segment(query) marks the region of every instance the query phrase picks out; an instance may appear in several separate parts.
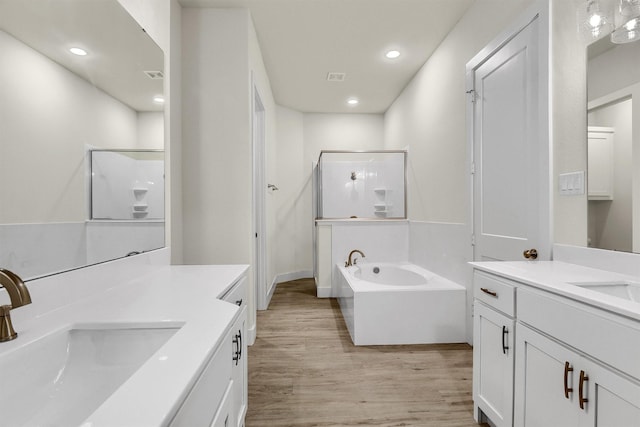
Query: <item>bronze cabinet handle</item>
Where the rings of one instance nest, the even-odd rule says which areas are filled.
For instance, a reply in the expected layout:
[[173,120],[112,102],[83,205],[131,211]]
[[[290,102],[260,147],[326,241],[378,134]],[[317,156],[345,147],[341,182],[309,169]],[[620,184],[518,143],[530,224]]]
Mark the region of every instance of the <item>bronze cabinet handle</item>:
[[568,361],[565,362],[564,375],[564,390],[565,398],[569,399],[569,393],[573,392],[573,388],[568,387],[568,376],[569,372],[573,372],[574,369],[570,365]]
[[497,297],[497,293],[486,288],[481,288],[480,287],[481,291],[494,297]]
[[585,395],[584,387],[584,383],[589,380],[588,376],[586,374],[583,370],[580,371],[579,390],[579,403],[580,409],[585,409],[585,403],[588,402],[588,399],[584,397]]
[[523,252],[523,256],[527,259],[531,259],[534,260],[537,258],[538,254],[536,249],[534,248],[526,250]]

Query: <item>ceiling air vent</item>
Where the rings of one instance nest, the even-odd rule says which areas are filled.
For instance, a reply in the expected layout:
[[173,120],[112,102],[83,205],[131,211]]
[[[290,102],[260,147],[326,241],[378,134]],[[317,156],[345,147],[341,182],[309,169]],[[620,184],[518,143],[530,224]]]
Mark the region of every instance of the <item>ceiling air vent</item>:
[[333,72],[329,72],[327,76],[327,81],[334,82],[343,82],[345,79],[346,75],[345,73]]
[[163,72],[161,71],[144,71],[144,72],[149,78],[154,79],[163,79],[164,77]]

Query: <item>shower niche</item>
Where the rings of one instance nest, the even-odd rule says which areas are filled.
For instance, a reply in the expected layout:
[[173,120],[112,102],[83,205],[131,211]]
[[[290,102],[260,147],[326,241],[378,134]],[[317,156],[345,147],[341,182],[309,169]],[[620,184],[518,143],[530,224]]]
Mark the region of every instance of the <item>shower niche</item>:
[[318,160],[315,177],[316,187],[316,215],[318,219],[346,219],[350,218],[369,219],[406,219],[406,151],[370,151],[358,152],[336,151],[322,151]]

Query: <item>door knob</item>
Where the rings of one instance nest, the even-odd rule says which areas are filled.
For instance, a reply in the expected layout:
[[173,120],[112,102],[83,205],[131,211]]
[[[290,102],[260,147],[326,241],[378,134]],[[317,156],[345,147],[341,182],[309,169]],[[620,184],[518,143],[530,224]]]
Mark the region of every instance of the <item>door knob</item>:
[[523,252],[523,256],[527,259],[531,259],[535,260],[537,258],[538,254],[536,249],[534,248],[526,250]]

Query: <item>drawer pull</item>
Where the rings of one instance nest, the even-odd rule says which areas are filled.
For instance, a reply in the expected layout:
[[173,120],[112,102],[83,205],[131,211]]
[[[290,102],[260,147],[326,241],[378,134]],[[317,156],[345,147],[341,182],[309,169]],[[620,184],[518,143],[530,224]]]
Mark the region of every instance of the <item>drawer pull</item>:
[[241,300],[236,300],[235,303],[236,305],[241,306],[243,301],[243,299],[239,299]]
[[569,387],[568,386],[568,376],[569,372],[573,372],[573,367],[571,367],[568,361],[565,362],[564,375],[564,390],[565,398],[569,399],[569,393],[573,392],[573,388]]
[[585,395],[584,387],[584,383],[589,380],[588,376],[586,374],[583,370],[580,371],[579,390],[579,403],[580,409],[585,409],[585,403],[588,402],[588,399],[584,397]]
[[503,354],[506,354],[509,348],[507,345],[505,338],[509,337],[508,336],[508,330],[505,325],[502,328],[502,350]]
[[[238,350],[238,359],[239,361],[242,357],[243,345],[242,338],[242,334],[241,330],[238,330],[238,337],[239,341]],[[237,365],[237,362],[236,363]]]
[[238,335],[234,335],[232,342],[235,346],[236,348],[233,352],[232,361],[234,361],[236,366],[237,364],[238,366],[238,361],[240,360],[241,352],[240,350],[241,346],[241,339]]
[[483,292],[494,297],[497,297],[497,293],[494,291],[490,290],[486,288],[480,288],[482,292]]

